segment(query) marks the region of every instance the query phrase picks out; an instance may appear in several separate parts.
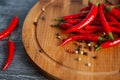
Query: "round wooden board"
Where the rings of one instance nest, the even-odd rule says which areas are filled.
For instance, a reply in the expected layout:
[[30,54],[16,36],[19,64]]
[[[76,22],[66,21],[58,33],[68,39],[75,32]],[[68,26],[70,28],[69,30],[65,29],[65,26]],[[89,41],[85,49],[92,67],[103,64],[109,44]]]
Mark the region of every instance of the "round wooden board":
[[[97,52],[92,51],[86,56],[78,54],[68,54],[65,50],[66,48],[70,48],[72,49],[76,47],[74,44],[74,42],[69,43],[63,47],[58,46],[60,43],[62,41],[55,38],[55,34],[58,33],[62,34],[60,30],[56,28],[49,26],[55,24],[54,18],[69,14],[78,12],[81,7],[82,7],[82,3],[85,5],[87,1],[85,0],[84,1],[80,0],[40,0],[40,2],[36,3],[36,4],[31,10],[27,16],[24,22],[22,33],[22,36],[25,49],[26,50],[28,55],[36,65],[44,71],[58,79],[67,80],[107,80],[105,79],[114,80],[119,80],[120,74],[119,75],[120,63],[120,56],[119,51],[120,45],[117,45],[113,47],[106,49],[101,50]],[[90,58],[94,55],[97,55],[97,59]],[[78,58],[79,56],[82,60],[81,61],[77,61],[76,58]],[[91,66],[89,67],[85,65],[87,63],[91,63]],[[69,36],[63,34],[63,37]],[[34,24],[35,22],[36,24],[36,25]],[[94,1],[96,0],[92,0]],[[44,17],[44,21],[43,19]]]

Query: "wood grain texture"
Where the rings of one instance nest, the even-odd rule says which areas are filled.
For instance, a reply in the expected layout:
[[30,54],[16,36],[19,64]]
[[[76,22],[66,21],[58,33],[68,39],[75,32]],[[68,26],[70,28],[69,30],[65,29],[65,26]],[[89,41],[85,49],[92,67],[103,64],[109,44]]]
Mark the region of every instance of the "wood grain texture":
[[[59,79],[68,80],[107,80],[105,79],[114,80],[119,80],[120,78],[119,70],[120,68],[120,61],[119,57],[120,57],[119,51],[120,45],[117,45],[113,47],[106,49],[101,50],[97,52],[92,51],[91,53],[90,51],[88,57],[83,56],[78,54],[68,55],[70,54],[66,53],[65,49],[69,47],[69,48],[74,49],[74,42],[72,42],[67,45],[66,45],[63,47],[57,46],[59,45],[61,41],[55,38],[55,34],[57,33],[61,33],[64,37],[69,36],[69,35],[62,34],[60,30],[49,26],[55,24],[54,18],[78,12],[80,9],[82,7],[86,5],[87,5],[87,0],[82,1],[80,0],[53,0],[54,2],[46,8],[44,12],[38,9],[44,7],[42,6],[48,4],[43,2],[50,2],[50,0],[45,0],[37,3],[31,10],[26,18],[25,22],[24,22],[22,35],[25,48],[29,56],[33,61],[39,67],[44,71],[49,74]],[[35,14],[40,14],[40,16],[38,20],[37,26],[36,27],[33,23],[36,21],[36,17],[38,17],[39,16]],[[94,60],[90,57],[93,55],[97,55],[99,57],[95,60]],[[89,62],[92,64],[90,67],[86,67],[84,64],[86,63]],[[75,60],[78,56],[82,58],[83,59],[79,62]],[[45,17],[45,20],[42,20],[42,17]],[[42,48],[43,52],[41,53],[40,51]],[[93,0],[93,2],[97,1],[99,0]],[[29,31],[29,35],[28,33],[27,31]]]

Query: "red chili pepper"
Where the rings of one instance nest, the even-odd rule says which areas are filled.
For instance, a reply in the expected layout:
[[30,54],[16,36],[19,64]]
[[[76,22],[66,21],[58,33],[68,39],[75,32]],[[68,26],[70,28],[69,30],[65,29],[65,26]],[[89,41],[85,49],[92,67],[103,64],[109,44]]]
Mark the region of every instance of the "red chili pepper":
[[87,7],[82,7],[84,8],[80,9],[80,12],[87,11],[91,9],[92,5],[88,5]]
[[8,45],[8,57],[6,62],[2,69],[2,70],[6,70],[10,64],[14,56],[15,45],[13,41],[10,39],[9,38]]
[[74,25],[75,25],[82,21],[84,19],[68,19],[64,22]]
[[120,20],[120,14],[119,10],[116,9],[115,6],[106,6],[106,9],[110,11],[108,12],[116,18],[116,19]]
[[103,4],[100,4],[99,9],[99,15],[101,24],[103,27],[105,31],[108,35],[110,39],[114,40],[114,38],[112,34],[111,29],[104,15],[103,9],[102,5],[103,7]]
[[73,26],[72,24],[66,23],[61,23],[60,26],[61,28],[66,30],[67,29]]
[[[94,32],[98,31],[98,30],[96,26],[90,26],[90,25],[88,25],[83,28],[79,30],[75,31],[75,33],[89,34],[89,33],[94,33]],[[65,30],[74,26],[72,24],[69,24],[69,23],[62,23],[60,26],[62,29],[65,29]],[[100,30],[100,29],[99,30]]]
[[[112,32],[115,33],[120,33],[120,29],[112,26],[110,26]],[[95,32],[104,32],[104,29],[103,28],[99,26],[100,27],[95,27],[94,31],[95,29]]]
[[110,13],[106,13],[105,15],[108,21],[110,22],[119,23],[116,19],[116,18],[113,17]]
[[82,22],[78,24],[73,27],[72,27],[69,29],[63,32],[66,33],[74,32],[80,29],[89,24],[93,22],[97,15],[98,9],[98,3],[97,5],[93,5],[90,12],[89,13],[86,17]]
[[19,17],[15,16],[9,25],[4,31],[0,33],[0,40],[10,35],[10,34],[15,28],[18,23],[18,18]]
[[56,18],[55,21],[63,21],[68,19],[72,19],[83,18],[89,13],[87,11],[86,13],[82,13],[72,14],[67,16],[59,17],[61,18]]
[[80,40],[88,40],[92,41],[105,40],[103,38],[94,34],[81,34],[77,35],[71,36],[64,40],[60,45],[60,46],[64,46],[66,44],[71,41]]
[[97,51],[101,49],[108,48],[120,43],[120,38],[117,39],[113,41],[109,41],[104,43],[99,46],[96,50]]

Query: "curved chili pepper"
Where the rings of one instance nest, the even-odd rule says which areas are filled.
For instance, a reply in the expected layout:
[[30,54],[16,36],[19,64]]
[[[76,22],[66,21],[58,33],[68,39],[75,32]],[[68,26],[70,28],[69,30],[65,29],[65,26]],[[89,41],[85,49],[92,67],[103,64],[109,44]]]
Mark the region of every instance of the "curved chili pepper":
[[95,50],[98,51],[98,50],[106,48],[111,47],[115,45],[120,43],[120,38],[117,39],[113,41],[109,41],[102,44]]
[[111,29],[104,15],[103,9],[102,5],[103,7],[103,4],[100,4],[99,9],[99,15],[101,24],[103,27],[105,31],[108,35],[110,39],[114,40],[114,38],[112,34]]
[[60,45],[60,46],[64,46],[66,44],[71,41],[80,40],[87,40],[94,41],[103,40],[105,39],[101,37],[94,34],[81,34],[77,35],[71,36],[64,40]]
[[0,40],[10,35],[10,34],[15,28],[18,23],[18,17],[16,15],[12,20],[8,27],[2,32],[0,34]]
[[14,56],[15,45],[13,41],[10,39],[9,38],[8,45],[8,57],[6,62],[2,69],[2,70],[6,70],[10,64]]
[[89,24],[93,22],[97,15],[98,9],[98,3],[97,5],[93,5],[90,12],[89,13],[86,17],[82,22],[78,24],[73,27],[72,27],[69,29],[63,32],[66,33],[75,32],[75,31],[80,29]]
[[115,6],[106,6],[106,9],[110,11],[108,12],[113,15],[116,19],[120,20],[120,14],[119,10],[116,9]]
[[80,12],[87,11],[91,9],[92,5],[88,5],[87,7],[82,7],[84,8],[80,9]]

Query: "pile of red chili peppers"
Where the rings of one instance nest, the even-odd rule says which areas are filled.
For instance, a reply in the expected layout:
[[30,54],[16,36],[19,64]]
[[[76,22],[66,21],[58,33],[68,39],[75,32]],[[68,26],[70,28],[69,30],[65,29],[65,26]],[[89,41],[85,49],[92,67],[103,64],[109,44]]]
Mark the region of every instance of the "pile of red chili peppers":
[[16,16],[14,16],[14,17],[9,25],[4,31],[0,33],[0,40],[1,40],[9,36],[8,45],[8,56],[7,60],[2,69],[2,70],[6,70],[7,68],[10,64],[14,56],[15,44],[10,38],[10,35],[17,25],[19,21],[18,17]]
[[[64,31],[62,32],[66,34],[70,33],[70,34],[74,33],[74,34],[63,41],[60,45],[62,46],[66,44],[71,41],[78,40],[88,40],[94,42],[102,41],[102,43],[101,44],[97,46],[96,51],[100,50],[98,49],[107,48],[113,46],[119,43],[120,43],[120,39],[118,36],[117,39],[114,35],[114,34],[118,34],[119,36],[120,30],[120,7],[118,5],[107,0],[106,1],[106,3],[102,2],[102,0],[101,1],[96,3],[97,4],[92,4],[94,3],[90,2],[92,0],[89,0],[89,3],[88,6],[82,8],[78,13],[65,16],[58,18],[54,19],[57,21],[59,21],[60,25],[59,23],[61,29]],[[106,37],[100,35],[100,33],[105,33],[108,38],[104,38]]]

